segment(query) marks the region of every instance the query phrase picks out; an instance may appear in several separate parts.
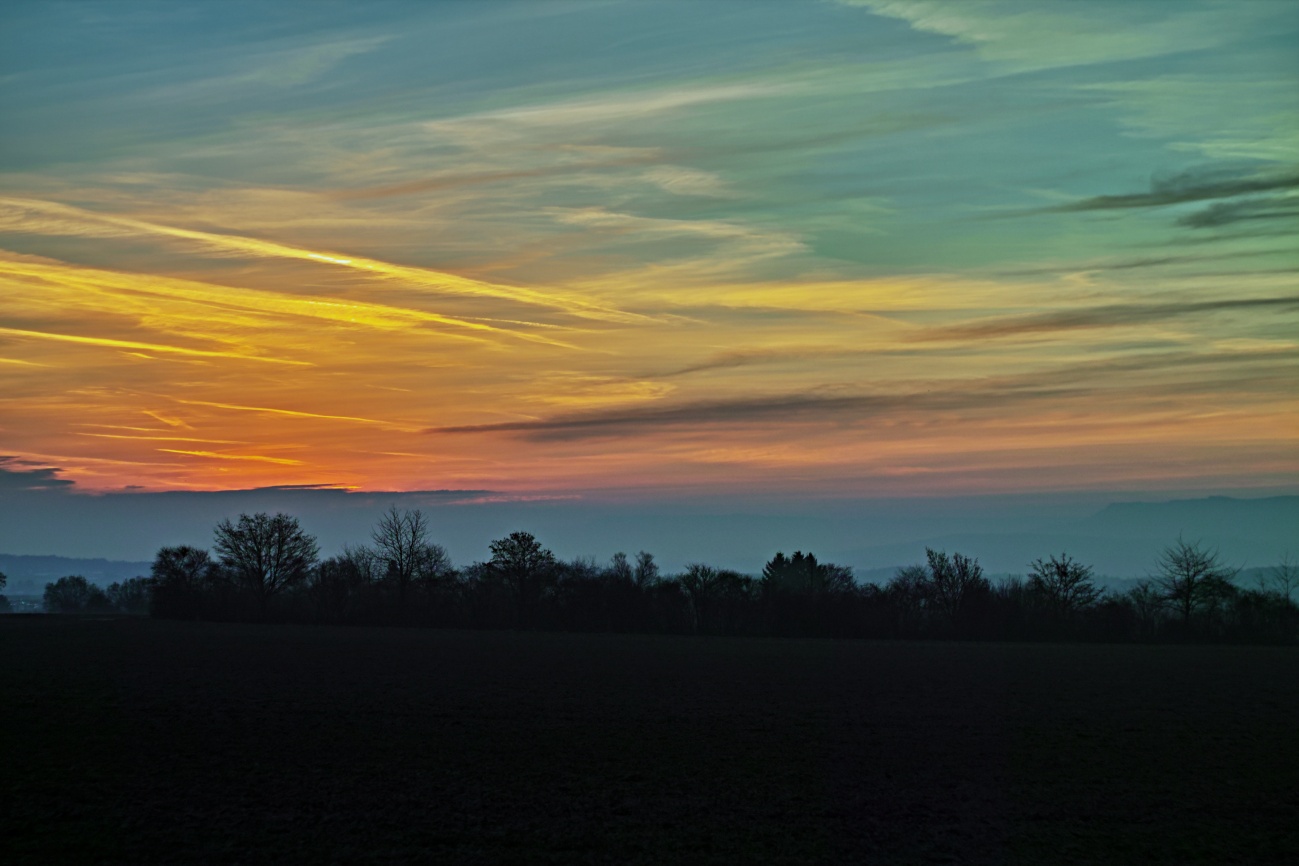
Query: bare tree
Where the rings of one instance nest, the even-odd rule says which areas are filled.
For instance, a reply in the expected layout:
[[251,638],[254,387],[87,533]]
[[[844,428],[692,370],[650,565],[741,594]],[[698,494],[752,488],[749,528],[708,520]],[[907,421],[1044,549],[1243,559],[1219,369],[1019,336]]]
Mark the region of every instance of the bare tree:
[[186,591],[199,591],[210,578],[214,564],[208,551],[186,545],[171,547],[164,547],[159,550],[151,567],[151,576],[160,585]]
[[1165,548],[1156,561],[1157,572],[1152,578],[1163,599],[1180,617],[1183,627],[1188,627],[1193,614],[1200,609],[1214,607],[1233,591],[1232,580],[1240,570],[1223,565],[1216,550],[1205,549],[1200,542],[1189,543],[1179,537],[1176,543]]
[[1125,597],[1138,618],[1138,626],[1141,636],[1147,637],[1153,634],[1164,603],[1161,591],[1157,588],[1152,580],[1147,579],[1139,582],[1130,590],[1126,593]]
[[990,592],[991,587],[987,579],[983,577],[982,569],[976,560],[958,553],[954,554],[949,558],[945,552],[939,552],[926,548],[929,573],[929,600],[932,605],[949,618],[954,618],[977,594]]
[[713,567],[698,563],[688,564],[686,571],[679,579],[680,585],[686,594],[690,602],[693,630],[699,631],[706,620],[714,598],[718,591],[720,580],[720,572]]
[[1104,591],[1094,585],[1092,568],[1072,558],[1065,552],[1060,557],[1050,556],[1045,560],[1039,558],[1030,563],[1031,574],[1028,585],[1030,591],[1045,601],[1054,615],[1065,620],[1096,602]]
[[897,626],[900,634],[908,636],[920,628],[925,617],[925,611],[928,601],[929,574],[925,567],[920,565],[912,565],[899,568],[887,584],[884,591],[897,614]]
[[314,538],[303,531],[295,517],[281,513],[271,516],[263,513],[253,515],[241,514],[236,524],[227,519],[220,522],[215,529],[214,549],[233,580],[256,598],[263,610],[274,596],[306,579],[318,557],[318,547]]
[[345,564],[346,568],[354,574],[354,579],[359,583],[373,584],[379,581],[384,575],[384,565],[374,550],[364,545],[344,544],[340,555],[333,558]]
[[309,590],[319,612],[325,619],[335,621],[346,621],[352,614],[365,591],[379,579],[380,575],[377,557],[371,549],[365,546],[345,545],[341,554],[322,561],[313,569],[308,581]]
[[660,572],[659,568],[652,554],[641,550],[637,555],[634,571],[634,579],[636,584],[643,589],[657,582]]
[[1267,575],[1271,590],[1291,602],[1295,590],[1299,588],[1299,561],[1293,560],[1288,550],[1277,565],[1271,567]]
[[633,570],[625,553],[621,552],[616,552],[612,558],[606,572],[611,579],[621,582],[632,582],[634,579]]
[[393,505],[380,519],[371,536],[374,546],[374,555],[382,564],[385,579],[392,581],[396,587],[399,605],[404,605],[411,587],[417,584],[435,581],[451,572],[451,561],[444,547],[429,540],[427,520],[420,509],[400,511]]

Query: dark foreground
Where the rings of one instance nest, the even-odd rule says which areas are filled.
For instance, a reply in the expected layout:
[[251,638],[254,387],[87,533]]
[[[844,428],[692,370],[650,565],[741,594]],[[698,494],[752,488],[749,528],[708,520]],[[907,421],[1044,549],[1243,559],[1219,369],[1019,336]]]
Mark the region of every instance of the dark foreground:
[[514,862],[1299,863],[1299,651],[1284,648],[883,643],[456,632],[169,623],[134,619],[0,617],[0,758],[0,842],[5,862]]

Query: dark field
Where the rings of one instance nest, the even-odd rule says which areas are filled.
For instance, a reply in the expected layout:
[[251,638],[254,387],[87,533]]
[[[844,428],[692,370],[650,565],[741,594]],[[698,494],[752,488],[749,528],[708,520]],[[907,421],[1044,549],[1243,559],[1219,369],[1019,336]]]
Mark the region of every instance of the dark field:
[[1299,651],[1286,648],[885,643],[356,629],[173,623],[133,619],[2,617],[3,689],[0,848],[4,862],[78,862],[500,862],[1295,863],[1299,856]]

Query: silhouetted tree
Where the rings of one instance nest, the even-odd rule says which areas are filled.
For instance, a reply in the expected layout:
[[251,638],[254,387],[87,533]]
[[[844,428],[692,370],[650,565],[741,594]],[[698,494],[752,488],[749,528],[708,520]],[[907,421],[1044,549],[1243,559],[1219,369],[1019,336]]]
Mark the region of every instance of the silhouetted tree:
[[1271,642],[1293,642],[1299,627],[1299,608],[1283,595],[1274,591],[1246,590],[1235,593],[1230,599],[1226,615],[1228,636],[1238,640],[1263,640]]
[[1148,638],[1154,635],[1158,625],[1164,601],[1162,593],[1152,580],[1142,580],[1126,593],[1125,599],[1130,605],[1136,617],[1139,637]]
[[153,580],[143,577],[135,577],[122,582],[115,582],[108,587],[107,595],[113,607],[124,613],[135,614],[144,614],[149,612],[153,588]]
[[191,618],[198,615],[204,602],[204,594],[209,588],[214,576],[215,564],[206,550],[185,545],[160,548],[151,566],[151,575],[153,583],[151,609],[155,615],[168,618]]
[[991,587],[977,561],[958,552],[950,557],[945,553],[926,548],[929,573],[929,592],[933,606],[949,623],[953,623],[975,603],[990,594]]
[[[1299,589],[1299,562],[1292,559],[1291,554],[1287,551],[1283,556],[1280,562],[1269,569],[1267,576],[1269,589],[1281,596],[1287,601],[1293,601],[1293,593]],[[1,589],[4,583],[0,582]]]
[[607,569],[608,574],[611,579],[630,582],[634,580],[633,573],[633,569],[629,562],[625,553],[621,552],[617,552],[613,556]]
[[393,505],[380,519],[372,533],[375,554],[383,564],[384,578],[395,587],[398,607],[405,607],[411,586],[427,585],[449,576],[453,570],[446,549],[429,539],[427,520],[420,509],[400,511]]
[[272,517],[263,512],[252,515],[241,514],[234,525],[227,519],[220,522],[215,531],[214,547],[234,582],[255,598],[264,613],[271,599],[284,590],[304,581],[317,560],[318,548],[314,538],[303,531],[295,517],[280,513]]
[[1052,615],[1059,620],[1069,620],[1078,613],[1094,604],[1104,592],[1094,584],[1092,569],[1072,558],[1065,552],[1060,557],[1050,556],[1045,560],[1039,558],[1030,563],[1029,591],[1043,602]]
[[686,571],[678,579],[681,587],[690,601],[693,630],[699,632],[712,606],[713,599],[717,592],[719,580],[719,570],[703,564],[695,563],[688,565]]
[[[601,576],[601,586],[602,628],[620,631],[643,630],[649,623],[648,611],[649,599],[647,594],[650,583],[649,578],[641,579],[639,556],[637,565],[633,566],[624,553],[619,552],[613,556]],[[650,556],[642,552],[641,556]]]
[[992,620],[991,627],[996,634],[1007,639],[1019,639],[1044,636],[1045,629],[1040,628],[1034,617],[1035,609],[1039,606],[1037,596],[1021,576],[1013,575],[1000,580],[993,590],[993,596],[996,602],[995,609],[991,612]]
[[73,575],[61,578],[54,582],[46,584],[43,599],[46,610],[55,613],[75,613],[89,611],[110,611],[112,606],[107,596],[100,588],[89,583],[83,576]]
[[678,579],[679,584],[689,600],[692,617],[693,630],[697,632],[734,632],[741,623],[745,608],[752,599],[753,580],[747,576],[731,570],[719,569],[696,563],[688,565],[686,571]]
[[1226,567],[1220,561],[1216,551],[1205,549],[1199,542],[1189,543],[1180,538],[1176,543],[1164,549],[1156,561],[1157,574],[1152,578],[1163,599],[1177,614],[1184,629],[1189,628],[1193,614],[1200,609],[1215,609],[1223,599],[1234,591],[1231,581],[1239,570]]
[[331,622],[345,622],[353,619],[364,602],[364,597],[380,577],[378,557],[369,547],[345,545],[342,553],[319,563],[308,578],[308,591],[322,618]]
[[897,613],[897,632],[899,636],[913,636],[923,628],[927,618],[930,594],[929,587],[929,574],[925,567],[920,565],[900,567],[885,587],[885,593],[890,600]]
[[819,563],[814,554],[798,551],[791,557],[787,557],[780,551],[763,567],[763,581],[767,589],[812,596],[841,592],[851,589],[854,585],[851,569],[831,564]]
[[655,562],[652,554],[642,550],[637,554],[634,572],[634,579],[637,586],[644,589],[658,581],[660,574],[659,567]]
[[553,553],[541,545],[534,536],[526,532],[513,532],[508,536],[490,543],[492,558],[487,564],[491,574],[500,580],[511,590],[516,602],[518,614],[518,624],[526,627],[534,624],[536,610],[545,589],[554,579],[557,564]]
[[817,561],[815,554],[796,551],[791,558],[778,551],[765,565],[760,583],[767,629],[780,634],[829,635],[842,634],[847,627],[844,613],[851,605],[850,597],[856,589],[851,569]]
[[1151,639],[1189,634],[1188,625],[1204,624],[1199,633],[1227,640],[1293,642],[1299,638],[1299,608],[1289,599],[1299,578],[1288,556],[1273,571],[1260,573],[1258,589],[1245,591],[1231,585],[1236,572],[1221,565],[1215,553],[1181,541],[1163,551],[1159,574],[1125,593],[1104,594],[1095,584],[1091,569],[1064,553],[1032,561],[1029,578],[1007,577],[993,587],[974,558],[927,549],[925,563],[899,569],[884,587],[857,584],[850,569],[820,562],[812,552],[776,553],[765,565],[760,579],[695,562],[679,575],[662,577],[652,555],[642,550],[634,559],[619,551],[603,564],[588,556],[561,563],[528,532],[516,532],[491,543],[491,559],[455,571],[442,548],[430,541],[422,512],[390,509],[380,518],[368,545],[343,548],[343,553],[316,564],[316,543],[289,515],[244,515],[216,526],[218,564],[206,551],[186,546],[160,549],[149,577],[113,584],[106,595],[77,577],[47,587],[50,610],[138,609],[144,592],[151,589],[155,616],[264,619],[273,600],[276,618],[303,621],[394,623],[476,628],[523,627],[591,631],[875,637]]
[[733,570],[723,569],[718,572],[718,595],[720,620],[719,624],[724,633],[734,633],[746,631],[751,628],[751,613],[754,609],[755,591],[755,582],[750,576]]
[[[4,595],[0,593],[0,612],[8,612],[11,608],[8,598]],[[7,584],[7,576],[2,572],[0,572],[0,590],[3,590]]]

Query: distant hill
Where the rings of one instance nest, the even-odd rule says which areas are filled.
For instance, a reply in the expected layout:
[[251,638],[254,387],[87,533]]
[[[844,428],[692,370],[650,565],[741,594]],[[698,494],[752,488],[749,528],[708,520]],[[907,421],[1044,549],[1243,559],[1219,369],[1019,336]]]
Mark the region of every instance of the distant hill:
[[1111,504],[1083,522],[1079,529],[1099,534],[1131,537],[1174,538],[1180,533],[1189,540],[1219,536],[1275,542],[1286,540],[1299,548],[1299,496],[1282,496],[1248,499],[1215,496],[1206,498],[1155,502],[1128,502]]
[[[551,510],[519,506],[508,512],[436,512],[445,540],[486,538],[524,525],[546,538],[568,538],[573,553],[613,549],[647,549],[660,554],[668,572],[694,560],[758,574],[780,538],[797,538],[824,561],[853,566],[860,581],[886,582],[900,565],[924,562],[925,547],[973,555],[990,575],[1027,573],[1031,560],[1065,552],[1092,566],[1099,577],[1121,580],[1146,577],[1154,571],[1161,550],[1181,537],[1217,550],[1227,566],[1249,569],[1271,567],[1287,552],[1299,559],[1299,495],[1240,499],[1218,496],[1194,499],[1111,503],[1089,514],[1078,510],[1066,516],[1004,515],[993,507],[985,514],[927,513],[914,506],[894,519],[882,512],[849,520],[841,516],[831,521],[752,514],[681,518],[653,514]],[[0,554],[0,570],[9,576],[9,595],[40,594],[46,583],[74,573],[100,585],[148,574],[150,562]],[[321,543],[328,545],[365,536],[319,517]],[[487,545],[466,541],[456,563],[465,565]],[[183,536],[161,534],[144,548],[186,542]]]
[[0,571],[8,577],[8,584],[4,592],[11,595],[33,595],[42,593],[45,584],[70,575],[81,575],[94,584],[104,586],[134,577],[148,575],[151,563],[147,562],[120,561],[98,558],[90,559],[55,556],[41,556],[0,554]]
[[1191,542],[1200,542],[1217,551],[1229,567],[1266,568],[1279,561],[1286,551],[1299,557],[1299,495],[1246,499],[1216,497],[1158,502],[1114,503],[1087,517],[1048,529],[1035,528],[1025,531],[1008,523],[1004,531],[955,532],[897,540],[883,545],[827,551],[827,559],[856,566],[860,579],[876,582],[887,579],[899,564],[924,562],[924,548],[961,552],[976,557],[988,573],[1024,574],[1033,559],[1066,551],[1094,568],[1098,577],[1122,579],[1149,576],[1161,551],[1180,536]]

